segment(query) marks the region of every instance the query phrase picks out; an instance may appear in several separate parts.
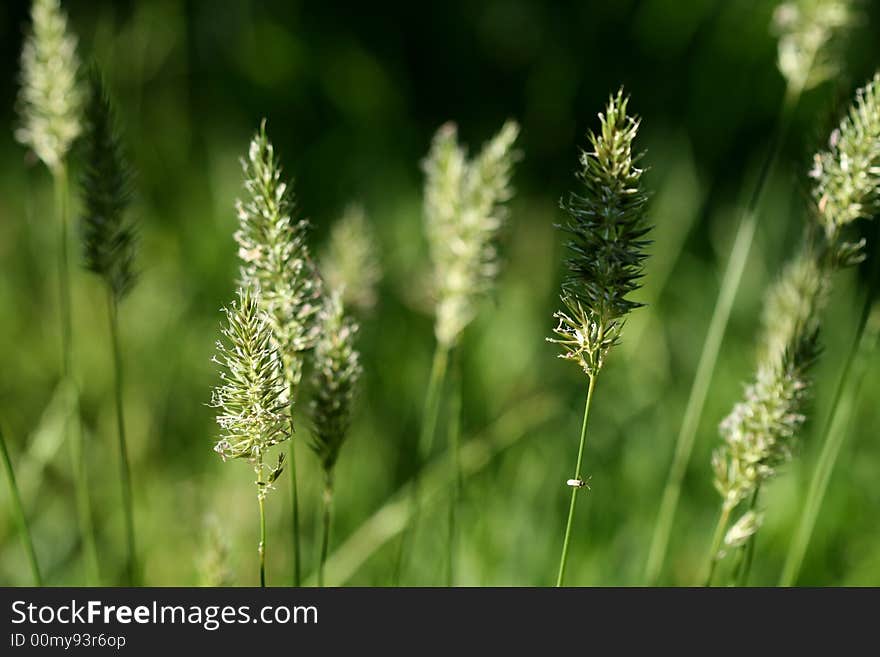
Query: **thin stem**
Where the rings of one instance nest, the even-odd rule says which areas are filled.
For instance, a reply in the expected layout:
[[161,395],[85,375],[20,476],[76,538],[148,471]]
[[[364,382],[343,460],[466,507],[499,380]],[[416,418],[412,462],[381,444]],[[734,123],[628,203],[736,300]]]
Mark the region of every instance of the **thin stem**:
[[70,278],[69,269],[69,201],[68,178],[66,164],[61,163],[53,172],[55,203],[59,226],[59,260],[58,264],[59,286],[60,320],[62,359],[62,376],[66,378],[70,376],[72,359],[71,350],[71,336],[72,332]]
[[[737,587],[746,587],[755,549],[756,533],[753,533],[747,540],[746,544],[740,549],[741,559],[736,570],[735,581]],[[760,492],[760,484],[758,484],[753,493],[749,505],[749,511],[753,511],[757,508],[757,504]]]
[[0,455],[2,459],[8,482],[13,511],[18,528],[23,547],[27,556],[35,586],[42,586],[42,580],[35,551],[20,494],[15,477],[2,428],[0,426]]
[[[294,417],[293,402],[290,406],[290,422],[291,436],[289,448],[289,456],[290,486],[292,517],[293,563],[293,585],[297,587],[301,586],[301,548],[297,474],[295,450],[295,442],[293,434],[294,428]],[[292,401],[295,389],[291,384],[290,389],[290,397]]]
[[742,571],[745,559],[745,551],[744,546],[736,550],[733,567],[730,576],[728,585],[731,587],[737,586],[737,582]]
[[801,87],[789,85],[782,104],[775,133],[760,170],[756,184],[738,227],[691,387],[681,427],[678,434],[672,463],[663,493],[645,570],[645,579],[648,584],[655,584],[663,565],[686,471],[692,455],[695,440],[720,350],[757,227],[758,209],[768,181],[788,132],[792,115],[801,95]]
[[[70,446],[73,465],[73,476],[75,488],[75,500],[86,565],[86,570],[89,584],[99,584],[99,572],[96,535],[91,513],[90,492],[88,483],[84,444],[79,411],[79,393],[72,376],[72,309],[70,283],[69,248],[69,180],[66,163],[62,163],[52,170],[55,208],[59,229],[58,260],[59,312],[61,343],[61,374],[67,388],[69,412],[65,418],[64,431]],[[74,425],[77,431],[71,430]]]
[[418,455],[417,474],[413,481],[411,492],[413,500],[413,511],[404,530],[401,534],[391,580],[392,586],[399,586],[401,579],[408,543],[415,534],[420,514],[418,473],[428,461],[433,445],[439,414],[440,403],[449,357],[450,348],[438,342],[435,349],[429,381],[426,393],[418,446]]
[[880,302],[872,301],[869,294],[863,313],[858,332],[846,360],[832,405],[832,410],[823,434],[825,438],[819,458],[811,479],[802,513],[786,557],[780,581],[781,586],[793,586],[797,581],[833,471],[861,394],[864,379],[876,351],[880,334]]
[[717,564],[719,560],[719,553],[722,541],[726,531],[732,509],[725,504],[722,508],[713,536],[708,556],[708,561],[707,574],[704,585],[706,587],[711,586]]
[[453,357],[449,414],[450,418],[449,432],[450,464],[450,477],[448,555],[447,586],[455,586],[455,558],[457,534],[457,515],[463,478],[460,454],[462,399],[460,355],[456,352]]
[[324,570],[328,552],[331,523],[332,500],[333,494],[332,476],[328,473],[327,475],[323,499],[322,530],[322,537],[319,566],[318,571],[318,587],[324,587]]
[[[579,486],[572,486],[571,498],[558,574],[556,583],[556,587],[561,587],[563,583],[568,554],[571,533],[575,511]],[[574,475],[574,480],[580,480],[583,457],[589,413],[596,380],[596,375],[590,375],[587,395],[584,412],[577,459]]]
[[123,383],[122,360],[119,337],[117,300],[108,285],[108,297],[109,319],[115,375],[115,398],[117,419],[120,477],[122,491],[123,509],[126,536],[127,556],[126,572],[128,585],[133,586],[137,584],[137,564],[131,475],[126,438],[122,389]]
[[75,502],[86,564],[87,583],[93,586],[100,585],[100,571],[96,535],[91,510],[90,495],[84,447],[83,432],[80,419],[78,390],[72,379],[63,380],[66,408],[64,429],[70,446],[75,492]]
[[434,442],[438,420],[441,394],[448,364],[450,347],[438,343],[435,350],[430,377],[425,399],[422,424],[419,443],[419,449],[420,461],[424,462],[430,454]]
[[[266,544],[266,527],[264,503],[264,498],[262,494],[258,495],[260,522],[260,539],[258,547],[260,584],[261,588],[266,586],[265,566]],[[262,483],[260,475],[257,482]]]

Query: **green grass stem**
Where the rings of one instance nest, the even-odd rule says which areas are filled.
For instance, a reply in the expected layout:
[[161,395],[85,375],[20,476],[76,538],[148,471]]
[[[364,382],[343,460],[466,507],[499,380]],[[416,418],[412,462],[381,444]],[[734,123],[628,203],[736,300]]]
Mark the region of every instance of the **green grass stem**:
[[35,586],[42,586],[42,579],[32,539],[11,461],[2,427],[0,427],[0,453],[7,478],[11,501],[11,505],[23,547],[25,551]]
[[[571,497],[562,550],[556,584],[557,588],[563,585],[567,561],[572,527],[575,513],[577,497],[580,487],[572,486]],[[588,420],[596,379],[596,375],[590,375],[588,389],[584,412],[576,465],[573,479],[581,480],[581,470],[586,439]]]

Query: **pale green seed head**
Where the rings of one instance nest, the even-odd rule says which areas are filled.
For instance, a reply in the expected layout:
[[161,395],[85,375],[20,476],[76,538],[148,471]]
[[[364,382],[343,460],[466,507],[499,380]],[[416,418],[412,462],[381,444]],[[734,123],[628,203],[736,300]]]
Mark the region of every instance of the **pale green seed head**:
[[832,276],[838,269],[855,264],[863,258],[865,241],[849,242],[845,240],[846,228],[858,220],[873,218],[880,209],[880,111],[878,107],[879,75],[858,92],[855,103],[829,141],[829,149],[817,155],[811,176],[816,180],[813,191],[814,211],[804,230],[804,246],[798,255],[785,269],[766,297],[763,316],[763,332],[756,377],[746,389],[745,397],[719,426],[725,444],[712,455],[715,485],[728,509],[733,509],[791,458],[796,448],[798,434],[806,418],[805,407],[811,382],[809,370],[819,353],[818,333],[831,288]]
[[267,450],[287,440],[290,436],[289,413],[290,400],[282,368],[281,355],[276,346],[271,328],[254,292],[248,289],[239,289],[237,301],[224,310],[227,323],[221,328],[222,338],[216,344],[217,353],[212,361],[220,365],[221,383],[213,389],[210,406],[218,410],[216,420],[220,428],[220,435],[214,449],[223,459],[243,459],[253,464],[258,477],[258,494],[262,497],[281,473],[283,462],[283,453],[274,469],[263,465]]
[[320,260],[320,270],[328,288],[339,291],[344,305],[365,313],[374,307],[377,299],[377,286],[382,276],[381,266],[378,255],[378,245],[371,225],[362,206],[355,204],[348,206],[343,215],[332,227],[328,244]]
[[759,362],[775,362],[782,358],[784,352],[797,338],[799,332],[809,332],[818,330],[820,314],[826,305],[830,286],[830,278],[828,272],[823,269],[812,249],[804,249],[794,260],[787,265],[778,279],[769,289],[764,299],[763,316],[763,334],[758,355]]
[[85,95],[78,82],[79,62],[76,37],[68,30],[67,18],[60,6],[59,0],[34,0],[31,12],[31,30],[26,38],[21,57],[21,86],[18,99],[20,124],[15,133],[17,140],[32,150],[41,161],[54,171],[60,167],[81,131],[81,112]]
[[836,75],[841,67],[835,42],[858,20],[854,0],[792,0],[778,5],[773,15],[773,25],[779,39],[777,63],[780,71],[793,90],[802,91],[819,85]]
[[313,348],[317,338],[321,293],[321,283],[307,243],[310,228],[308,221],[295,218],[295,202],[290,186],[283,181],[280,163],[266,134],[265,121],[250,143],[247,158],[243,160],[245,197],[235,202],[240,225],[234,236],[239,248],[238,253],[241,260],[240,281],[242,287],[258,290],[258,301],[272,330],[273,338],[284,362],[284,374],[289,386],[296,386],[301,381],[304,353]]
[[724,443],[713,456],[713,468],[715,472],[715,487],[722,496],[725,507],[732,509],[754,492],[757,486],[776,474],[779,467],[790,460],[794,452],[797,436],[806,419],[805,410],[811,383],[808,373],[819,353],[818,334],[799,332],[791,345],[777,360],[760,363],[755,379],[746,389],[743,401],[738,402],[719,427]]
[[514,194],[510,183],[516,154],[512,149],[520,128],[510,120],[483,148],[475,158],[468,159],[465,150],[458,144],[456,127],[452,124],[443,125],[435,135],[430,152],[423,165],[425,173],[424,215],[433,269],[435,304],[435,334],[440,343],[447,346],[454,344],[464,329],[475,318],[480,298],[491,289],[499,270],[496,241],[507,214],[506,204]]
[[[828,148],[814,156],[814,165],[810,175],[815,181],[812,193],[816,206],[818,221],[824,230],[827,241],[833,246],[840,241],[840,232],[859,219],[870,219],[880,213],[880,72],[867,85],[858,91],[855,102],[830,138]],[[842,264],[852,264],[860,259],[860,245],[842,242],[838,257],[844,256]]]
[[748,541],[759,529],[763,521],[763,516],[755,511],[749,510],[744,513],[730,528],[727,532],[724,539],[724,543],[727,548],[732,549],[744,546]]

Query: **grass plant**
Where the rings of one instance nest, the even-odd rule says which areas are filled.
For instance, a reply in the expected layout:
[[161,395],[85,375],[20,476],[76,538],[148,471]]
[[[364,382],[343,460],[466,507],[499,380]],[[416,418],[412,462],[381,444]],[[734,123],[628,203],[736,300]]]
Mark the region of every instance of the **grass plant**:
[[629,100],[621,90],[611,97],[600,119],[600,131],[588,135],[590,150],[582,151],[578,176],[583,187],[579,192],[570,194],[561,204],[569,219],[561,228],[569,235],[566,278],[563,282],[561,300],[566,309],[555,314],[559,322],[550,341],[563,347],[560,357],[578,364],[587,376],[588,383],[574,475],[566,483],[572,490],[556,584],[563,586],[578,493],[583,488],[589,488],[588,480],[581,477],[589,414],[597,379],[611,349],[619,342],[626,316],[640,304],[628,298],[640,286],[647,243],[646,236],[650,229],[646,216],[647,195],[642,182],[641,154],[632,149],[639,127],[639,120],[627,114]]

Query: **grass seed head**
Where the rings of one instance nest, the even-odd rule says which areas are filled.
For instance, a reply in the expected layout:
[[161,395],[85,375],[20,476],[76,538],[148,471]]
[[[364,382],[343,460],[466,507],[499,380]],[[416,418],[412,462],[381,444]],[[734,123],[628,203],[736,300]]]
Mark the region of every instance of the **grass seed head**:
[[137,247],[137,234],[134,224],[125,214],[131,200],[132,172],[125,155],[116,127],[113,109],[100,75],[94,71],[90,80],[90,92],[85,114],[85,132],[84,136],[85,158],[81,187],[84,207],[81,222],[81,234],[86,268],[102,277],[106,282],[115,298],[119,300],[130,290],[136,279],[134,264]]
[[318,335],[318,314],[320,309],[321,285],[307,242],[310,230],[308,221],[295,218],[295,202],[290,186],[281,179],[282,171],[273,147],[267,136],[264,121],[250,144],[247,157],[242,162],[245,180],[246,197],[235,202],[240,225],[234,236],[239,248],[241,286],[259,290],[258,301],[272,330],[272,335],[283,360],[285,376],[290,386],[297,386],[301,378],[304,353],[313,348]]
[[860,219],[869,219],[880,213],[880,72],[867,85],[858,91],[855,102],[830,138],[828,148],[814,156],[814,165],[810,175],[814,180],[812,195],[815,205],[815,214],[821,227],[835,263],[844,266],[854,264],[863,259],[864,242],[847,242],[842,240],[841,233],[847,226]]
[[21,57],[21,86],[18,99],[20,124],[15,133],[17,140],[32,150],[36,156],[53,171],[60,167],[81,131],[81,112],[84,95],[78,83],[79,62],[76,37],[68,30],[67,17],[58,0],[34,0],[31,11],[31,28],[25,40]]
[[820,316],[827,303],[831,281],[827,271],[823,269],[812,248],[808,246],[787,265],[778,279],[769,289],[764,300],[762,321],[763,325],[758,361],[763,362],[777,362],[786,350],[799,339],[799,332],[813,333],[819,330]]
[[817,86],[838,74],[840,54],[835,46],[842,34],[856,22],[855,0],[793,0],[779,4],[773,15],[773,27],[779,38],[777,61],[778,67],[792,89],[803,90]]
[[355,347],[355,341],[358,329],[358,324],[346,316],[340,294],[336,291],[325,301],[321,316],[321,334],[314,351],[313,396],[309,407],[313,426],[311,447],[319,459],[329,481],[341,447],[345,440],[350,426],[353,404],[362,369],[359,353]]
[[516,122],[508,121],[473,159],[469,159],[463,147],[459,145],[455,124],[445,124],[436,133],[429,154],[423,164],[425,175],[424,212],[427,234],[434,271],[435,313],[435,332],[439,343],[448,346],[454,344],[464,329],[476,315],[479,298],[491,289],[499,270],[496,241],[507,214],[506,204],[513,195],[511,178],[517,155],[512,148],[520,130]]
[[224,461],[228,459],[244,459],[254,464],[260,484],[259,494],[261,498],[281,473],[283,454],[276,467],[268,469],[268,477],[264,478],[264,457],[267,450],[289,438],[289,403],[288,389],[282,371],[281,356],[275,344],[271,328],[254,292],[245,288],[238,291],[238,299],[225,309],[226,323],[221,329],[222,339],[217,342],[217,353],[213,361],[221,366],[221,382],[213,391],[210,405],[218,410],[217,422],[220,427],[220,436],[214,448]]
[[721,423],[720,431],[725,444],[712,456],[716,490],[721,494],[725,508],[732,509],[754,492],[757,487],[776,473],[779,467],[790,460],[793,454],[798,434],[806,419],[805,406],[808,400],[811,383],[808,373],[819,354],[818,332],[797,331],[791,345],[777,358],[760,364],[754,381],[746,387],[744,398]]
[[600,130],[587,136],[592,149],[581,153],[581,168],[577,175],[584,188],[578,193],[572,193],[561,203],[569,218],[560,228],[569,235],[567,269],[560,296],[566,309],[554,315],[560,321],[550,340],[564,348],[561,357],[578,363],[592,377],[601,369],[608,351],[617,342],[626,315],[640,305],[627,296],[640,286],[647,242],[645,237],[651,228],[646,219],[647,196],[640,181],[644,170],[637,165],[642,155],[633,152],[633,143],[639,129],[639,120],[627,114],[628,99],[621,90],[610,98],[605,113],[600,114]]
[[833,273],[839,268],[855,264],[862,259],[865,242],[850,243],[844,240],[845,228],[859,219],[873,217],[880,209],[880,109],[878,105],[878,79],[876,75],[872,82],[858,92],[855,103],[829,141],[829,150],[817,154],[813,171],[815,210],[805,229],[804,247],[769,290],[764,303],[762,344],[755,379],[746,388],[744,398],[721,423],[720,431],[724,444],[714,453],[712,462],[716,488],[722,496],[724,506],[730,511],[748,497],[792,457],[800,430],[806,419],[805,410],[812,381],[808,372],[821,351],[818,338],[822,314],[829,297]]
[[367,312],[375,306],[377,298],[377,286],[382,276],[376,239],[362,206],[355,204],[348,206],[343,215],[332,227],[327,248],[320,261],[320,271],[328,288],[340,292],[345,307],[356,309],[361,312]]

